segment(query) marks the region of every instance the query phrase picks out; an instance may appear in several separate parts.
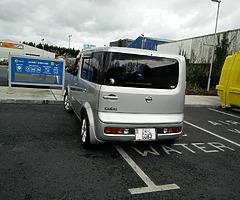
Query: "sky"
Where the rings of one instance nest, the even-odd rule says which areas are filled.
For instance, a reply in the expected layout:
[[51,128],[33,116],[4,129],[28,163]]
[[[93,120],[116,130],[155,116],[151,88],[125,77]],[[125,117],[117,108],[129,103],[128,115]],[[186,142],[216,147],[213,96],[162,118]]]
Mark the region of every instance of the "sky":
[[[70,47],[77,50],[83,48],[83,44],[90,44],[98,46],[109,46],[110,42],[126,38],[135,39],[142,34],[146,37],[158,38],[172,40],[177,40],[210,34],[214,33],[216,20],[218,3],[207,0],[0,0],[0,39],[6,39],[18,42],[28,42],[41,43],[42,38],[46,44],[68,48],[70,38]],[[218,32],[237,29],[240,29],[240,0],[222,0],[220,4],[220,9],[218,25]]]

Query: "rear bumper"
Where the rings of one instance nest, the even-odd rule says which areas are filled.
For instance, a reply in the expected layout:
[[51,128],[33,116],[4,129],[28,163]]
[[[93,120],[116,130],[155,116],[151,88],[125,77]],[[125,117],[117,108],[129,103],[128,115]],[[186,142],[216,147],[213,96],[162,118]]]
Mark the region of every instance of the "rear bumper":
[[[99,120],[95,124],[95,135],[98,140],[105,141],[135,141],[135,129],[140,128],[154,128],[156,131],[156,141],[170,140],[179,139],[182,135],[183,125],[183,121],[176,123],[151,123],[147,122],[143,123],[115,123],[105,123]],[[104,129],[107,127],[121,128],[133,130],[128,134],[108,134],[104,133]],[[163,133],[162,129],[166,128],[170,128],[171,127],[181,127],[181,131],[176,133]]]
[[[135,140],[135,135],[109,135],[103,134],[105,135],[101,138],[99,138],[103,141],[113,141],[126,142],[133,141],[140,142],[137,140]],[[181,138],[182,134],[182,132],[178,133],[164,134],[159,134],[157,135],[157,139],[152,141],[158,141],[173,140]],[[141,142],[144,142],[142,139]]]

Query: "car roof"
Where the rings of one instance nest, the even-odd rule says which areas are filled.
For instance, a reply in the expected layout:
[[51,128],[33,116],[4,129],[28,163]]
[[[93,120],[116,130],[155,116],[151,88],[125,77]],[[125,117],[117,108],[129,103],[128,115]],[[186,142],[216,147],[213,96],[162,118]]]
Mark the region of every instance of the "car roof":
[[179,58],[179,57],[183,58],[183,56],[170,54],[167,54],[156,51],[141,49],[132,48],[122,47],[98,47],[91,49],[82,51],[81,54],[84,56],[82,57],[90,56],[92,53],[97,52],[107,52],[124,53],[130,54],[143,55],[147,56],[162,57],[175,58]]

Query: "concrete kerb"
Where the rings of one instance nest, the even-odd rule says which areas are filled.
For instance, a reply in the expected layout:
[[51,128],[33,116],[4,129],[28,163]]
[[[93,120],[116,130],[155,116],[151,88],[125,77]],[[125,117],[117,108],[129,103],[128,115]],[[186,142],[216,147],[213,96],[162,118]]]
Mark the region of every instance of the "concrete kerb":
[[13,87],[12,88],[0,86],[0,103],[20,104],[62,104],[63,102],[63,97],[62,90],[58,89],[51,89],[33,88]]
[[40,105],[48,105],[46,104],[53,105],[62,105],[63,103],[63,101],[59,101],[58,99],[58,101],[46,100],[26,100],[10,99],[0,99],[0,103],[5,104],[25,104]]
[[184,106],[187,108],[193,107],[198,108],[202,108],[200,107],[204,108],[202,107],[211,108],[221,108],[221,105],[215,105],[203,104],[205,105],[201,104],[185,104]]
[[194,95],[186,95],[185,98],[185,107],[213,107],[218,108],[216,107],[221,107],[221,101],[219,97],[217,96],[210,96]]

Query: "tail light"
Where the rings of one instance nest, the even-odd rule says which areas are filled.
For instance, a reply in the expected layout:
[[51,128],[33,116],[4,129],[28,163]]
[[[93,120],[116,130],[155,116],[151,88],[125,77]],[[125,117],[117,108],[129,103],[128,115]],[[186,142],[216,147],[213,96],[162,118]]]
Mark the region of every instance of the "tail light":
[[[104,129],[104,133],[107,134],[117,134],[122,135],[131,134],[135,134],[135,128],[130,129],[128,128],[107,127]],[[178,133],[182,131],[182,127],[168,127],[164,128],[159,128],[156,130],[158,134],[165,134]]]
[[168,128],[164,128],[163,133],[176,133],[181,132],[182,128],[180,127],[170,127]]
[[109,127],[105,128],[104,132],[107,134],[129,134],[129,129],[119,128],[112,127]]

